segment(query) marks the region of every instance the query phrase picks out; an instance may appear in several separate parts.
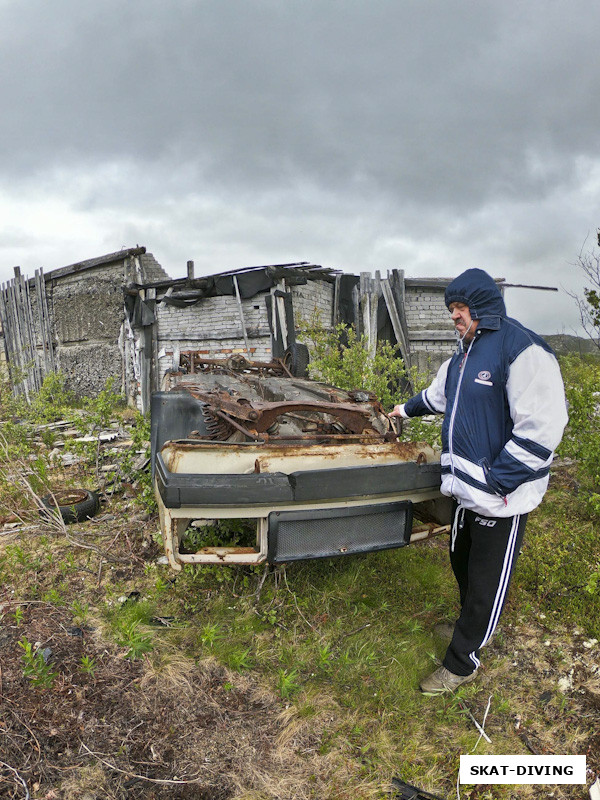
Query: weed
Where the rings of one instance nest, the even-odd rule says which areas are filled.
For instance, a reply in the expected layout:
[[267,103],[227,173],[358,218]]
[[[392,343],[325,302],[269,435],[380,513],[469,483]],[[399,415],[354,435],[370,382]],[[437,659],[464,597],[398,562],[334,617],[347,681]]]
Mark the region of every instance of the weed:
[[318,653],[318,665],[321,669],[328,670],[331,668],[332,661],[334,656],[328,644],[322,645],[324,646],[319,646]]
[[88,618],[89,614],[89,603],[84,603],[78,599],[75,599],[71,604],[70,609],[73,616],[74,621],[80,624],[85,624]]
[[253,546],[256,540],[256,524],[254,520],[238,519],[218,520],[214,525],[208,525],[188,528],[183,539],[183,546],[193,552],[203,547],[230,546]]
[[202,644],[208,647],[213,648],[215,644],[222,636],[219,626],[215,624],[208,624],[203,627],[200,637]]
[[60,606],[65,605],[66,600],[58,588],[53,587],[43,594],[41,598],[45,601],[53,605]]
[[86,655],[82,655],[80,662],[80,670],[86,674],[93,678],[95,674],[97,666],[96,662],[94,658]]
[[139,620],[135,620],[127,623],[122,623],[119,627],[116,640],[119,645],[127,648],[126,658],[133,660],[138,658],[145,653],[150,651],[153,647],[152,641],[150,637],[142,633],[139,629]]
[[94,398],[85,398],[84,403],[84,407],[87,413],[86,418],[90,432],[96,432],[108,426],[117,408],[123,408],[126,404],[125,397],[121,394],[114,391],[116,379],[111,376],[107,381],[104,389]]
[[22,607],[18,606],[15,611],[14,614],[15,625],[20,626],[23,620],[24,616],[24,612]]
[[251,669],[253,665],[250,656],[250,648],[248,648],[243,650],[239,649],[234,650],[227,655],[227,665],[232,669],[238,671],[242,671]]
[[24,636],[18,643],[23,650],[22,658],[23,666],[23,675],[35,686],[39,688],[51,688],[57,675],[50,667],[45,658],[43,652],[34,649],[32,643],[28,641]]
[[298,674],[297,670],[279,669],[277,676],[277,687],[281,697],[285,699],[290,697],[300,690],[300,686],[297,682]]

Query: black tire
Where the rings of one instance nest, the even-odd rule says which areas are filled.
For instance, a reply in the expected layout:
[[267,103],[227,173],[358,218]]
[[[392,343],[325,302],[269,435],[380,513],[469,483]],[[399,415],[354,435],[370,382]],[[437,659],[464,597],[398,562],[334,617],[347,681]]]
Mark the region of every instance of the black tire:
[[293,376],[303,378],[308,377],[309,351],[307,346],[301,343],[295,342],[290,345],[286,350],[283,357],[283,362]]
[[99,508],[99,498],[97,494],[91,491],[83,489],[63,489],[44,496],[41,500],[43,504],[49,511],[54,512],[58,510],[64,522],[68,524],[71,523],[84,521],[94,516],[97,512]]

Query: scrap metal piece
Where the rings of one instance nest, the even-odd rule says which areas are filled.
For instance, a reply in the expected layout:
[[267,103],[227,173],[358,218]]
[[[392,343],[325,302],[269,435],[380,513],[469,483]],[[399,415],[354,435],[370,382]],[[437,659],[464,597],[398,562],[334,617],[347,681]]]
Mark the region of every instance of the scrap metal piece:
[[398,791],[393,797],[397,800],[445,800],[438,795],[435,795],[404,782],[397,778],[392,778],[392,787]]

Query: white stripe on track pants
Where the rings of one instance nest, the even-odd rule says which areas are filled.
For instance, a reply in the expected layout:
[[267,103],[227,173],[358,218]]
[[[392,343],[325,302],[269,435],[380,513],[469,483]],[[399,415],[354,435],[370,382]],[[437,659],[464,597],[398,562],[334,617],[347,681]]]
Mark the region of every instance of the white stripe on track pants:
[[527,515],[521,515],[505,518],[486,517],[455,505],[453,513],[455,524],[450,543],[450,558],[452,567],[460,592],[461,612],[454,629],[454,634],[442,664],[455,675],[470,675],[479,665],[479,651],[490,639],[496,627],[505,602],[510,581],[523,538]]

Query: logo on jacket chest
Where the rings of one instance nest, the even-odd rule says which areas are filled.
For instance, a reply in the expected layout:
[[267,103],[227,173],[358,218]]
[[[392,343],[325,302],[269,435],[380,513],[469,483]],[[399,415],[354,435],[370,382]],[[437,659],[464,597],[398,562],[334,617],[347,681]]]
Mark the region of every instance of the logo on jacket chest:
[[493,382],[491,380],[491,372],[487,370],[481,370],[478,374],[474,381],[474,382],[488,386],[493,386]]

